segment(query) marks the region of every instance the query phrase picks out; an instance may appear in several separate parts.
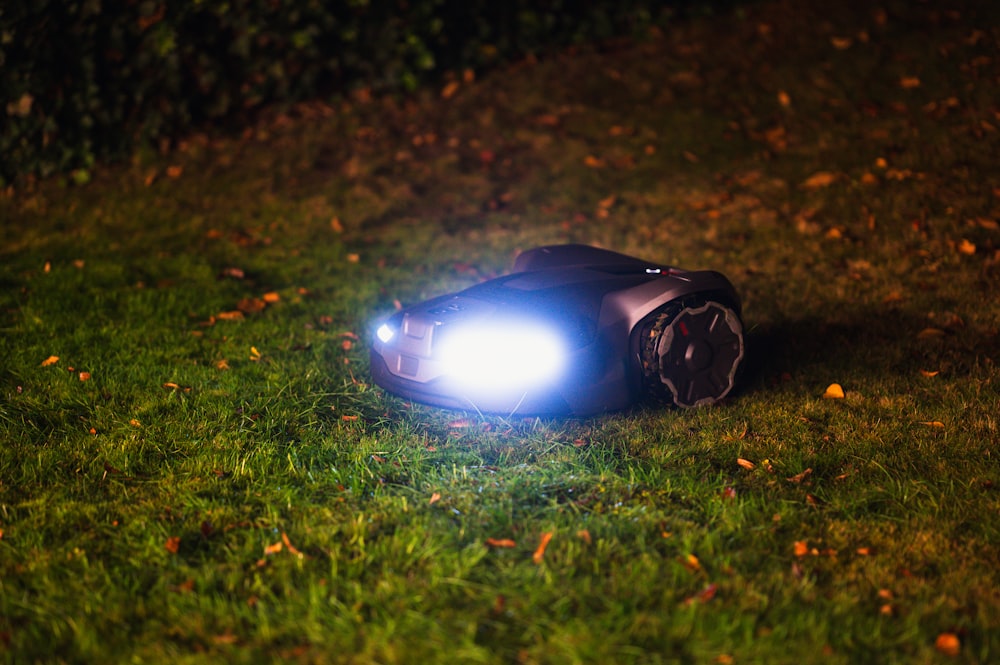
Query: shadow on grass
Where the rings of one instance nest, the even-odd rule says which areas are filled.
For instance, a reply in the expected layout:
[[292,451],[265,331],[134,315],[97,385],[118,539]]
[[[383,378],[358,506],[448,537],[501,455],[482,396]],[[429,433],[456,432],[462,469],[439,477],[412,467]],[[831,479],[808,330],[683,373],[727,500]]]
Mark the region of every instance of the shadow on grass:
[[984,367],[992,367],[1000,357],[1000,336],[968,326],[957,319],[937,322],[914,313],[874,305],[841,309],[827,317],[811,315],[796,319],[777,320],[753,327],[748,333],[747,361],[742,389],[743,394],[767,389],[783,381],[808,375],[832,381],[890,381],[899,377],[910,377],[922,370],[954,377],[966,376]]

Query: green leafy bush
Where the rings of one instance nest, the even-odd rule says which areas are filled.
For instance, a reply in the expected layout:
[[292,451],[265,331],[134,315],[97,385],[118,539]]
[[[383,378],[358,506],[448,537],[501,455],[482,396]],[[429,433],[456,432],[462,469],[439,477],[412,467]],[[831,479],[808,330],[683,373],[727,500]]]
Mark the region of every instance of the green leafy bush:
[[224,121],[237,126],[264,104],[288,103],[361,85],[380,90],[410,89],[450,68],[482,67],[502,59],[576,41],[595,39],[642,29],[665,16],[662,0],[603,0],[582,4],[567,0],[357,0],[282,2],[275,0],[198,0],[182,3],[142,0],[114,4],[97,0],[9,0],[0,7],[0,119],[0,183],[27,174],[45,175],[88,167],[96,160],[121,156],[140,143],[175,136],[207,123]]

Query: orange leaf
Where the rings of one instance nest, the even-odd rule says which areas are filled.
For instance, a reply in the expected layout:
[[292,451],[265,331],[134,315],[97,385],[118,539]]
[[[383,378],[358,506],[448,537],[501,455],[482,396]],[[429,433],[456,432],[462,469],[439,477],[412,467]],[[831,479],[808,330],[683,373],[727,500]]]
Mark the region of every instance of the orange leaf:
[[90,380],[91,376],[90,372],[82,371],[78,375],[81,382]]
[[134,427],[138,427],[137,428],[142,426],[140,422],[136,419],[130,419],[129,424]]
[[822,397],[825,399],[843,399],[845,396],[845,392],[841,385],[837,383],[833,383],[827,387]]
[[737,458],[737,464],[741,467],[746,469],[751,470],[755,468],[755,464],[748,460],[741,458]]
[[687,555],[680,560],[680,561],[685,568],[692,572],[696,572],[701,570],[701,566],[700,561],[694,554],[687,554]]
[[935,648],[941,653],[950,656],[956,656],[959,654],[961,645],[958,637],[953,633],[940,633],[936,639],[935,644]]
[[499,548],[512,548],[516,547],[516,542],[511,539],[505,539],[487,538],[485,542],[486,546],[490,547]]
[[937,428],[944,428],[945,426],[943,422],[939,421],[919,421],[918,424],[930,427]]
[[796,557],[803,557],[809,553],[809,549],[807,541],[795,541],[793,547],[793,552]]
[[968,255],[974,255],[976,252],[976,245],[967,239],[963,239],[958,246],[958,251],[963,254]]
[[937,338],[945,335],[946,333],[942,330],[937,328],[931,327],[927,327],[920,331],[917,336],[918,339],[924,339]]
[[920,372],[924,377],[931,378],[938,375],[940,371],[920,370]]
[[219,320],[240,320],[244,318],[243,312],[236,310],[231,311],[227,311],[218,313],[215,318]]
[[544,554],[553,534],[550,532],[546,532],[542,534],[541,541],[539,545],[533,554],[533,560],[535,564],[539,564],[543,561]]
[[283,543],[281,541],[265,547],[264,554],[267,555],[275,554],[281,551],[283,547]]
[[301,558],[303,557],[303,554],[292,545],[286,533],[282,531],[281,538],[282,536],[282,541],[287,548],[289,552]]
[[434,492],[431,496],[429,501],[429,505],[433,505],[435,503],[440,500],[441,496],[439,492]]
[[167,538],[164,546],[167,551],[175,555],[179,550],[180,542],[180,538],[176,536],[172,536]]
[[806,189],[816,189],[828,186],[834,182],[837,177],[834,173],[827,171],[820,171],[815,173],[805,180],[800,186]]
[[42,361],[41,366],[43,367],[52,365],[59,361],[59,357],[57,356],[53,355]]
[[576,536],[589,545],[593,542],[590,534],[588,530],[584,529],[577,531]]
[[276,292],[269,292],[262,295],[262,300],[268,303],[277,303],[280,299],[280,295]]

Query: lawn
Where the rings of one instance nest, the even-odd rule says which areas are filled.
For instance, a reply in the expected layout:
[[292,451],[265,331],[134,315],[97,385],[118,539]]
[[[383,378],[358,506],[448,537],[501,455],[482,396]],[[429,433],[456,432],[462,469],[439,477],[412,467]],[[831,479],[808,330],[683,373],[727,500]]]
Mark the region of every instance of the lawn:
[[[351,96],[272,111],[246,132],[208,132],[112,166],[7,191],[0,200],[0,653],[7,662],[578,663],[1000,662],[1000,303],[1000,7],[993,3],[812,3],[766,0],[722,14],[680,21],[643,40],[584,46],[400,97]],[[721,405],[695,411],[648,406],[586,419],[498,417],[433,409],[390,396],[370,383],[367,352],[376,321],[399,307],[506,272],[520,249],[557,242],[584,242],[687,268],[711,268],[729,275],[744,299],[749,361],[738,391]]]

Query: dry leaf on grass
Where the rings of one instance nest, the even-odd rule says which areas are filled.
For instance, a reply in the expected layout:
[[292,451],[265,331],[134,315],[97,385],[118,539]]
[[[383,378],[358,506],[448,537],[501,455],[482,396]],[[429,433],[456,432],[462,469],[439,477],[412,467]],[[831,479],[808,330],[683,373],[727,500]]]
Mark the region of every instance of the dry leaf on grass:
[[59,356],[51,355],[46,359],[42,362],[40,366],[44,367],[53,365],[59,361]]
[[953,633],[946,632],[938,635],[935,641],[935,646],[936,650],[943,654],[950,656],[957,656],[960,652],[961,644],[958,636]]
[[487,538],[484,544],[488,547],[495,548],[512,548],[516,547],[516,542],[511,539],[507,539]]
[[536,564],[540,564],[543,560],[546,549],[553,535],[552,532],[546,532],[542,534],[540,543],[533,554],[533,562]]
[[841,385],[837,383],[833,383],[828,386],[822,396],[825,399],[841,399],[845,398],[845,392]]
[[835,173],[827,171],[820,171],[815,173],[801,183],[801,187],[805,189],[816,189],[828,186],[834,182],[837,178]]

